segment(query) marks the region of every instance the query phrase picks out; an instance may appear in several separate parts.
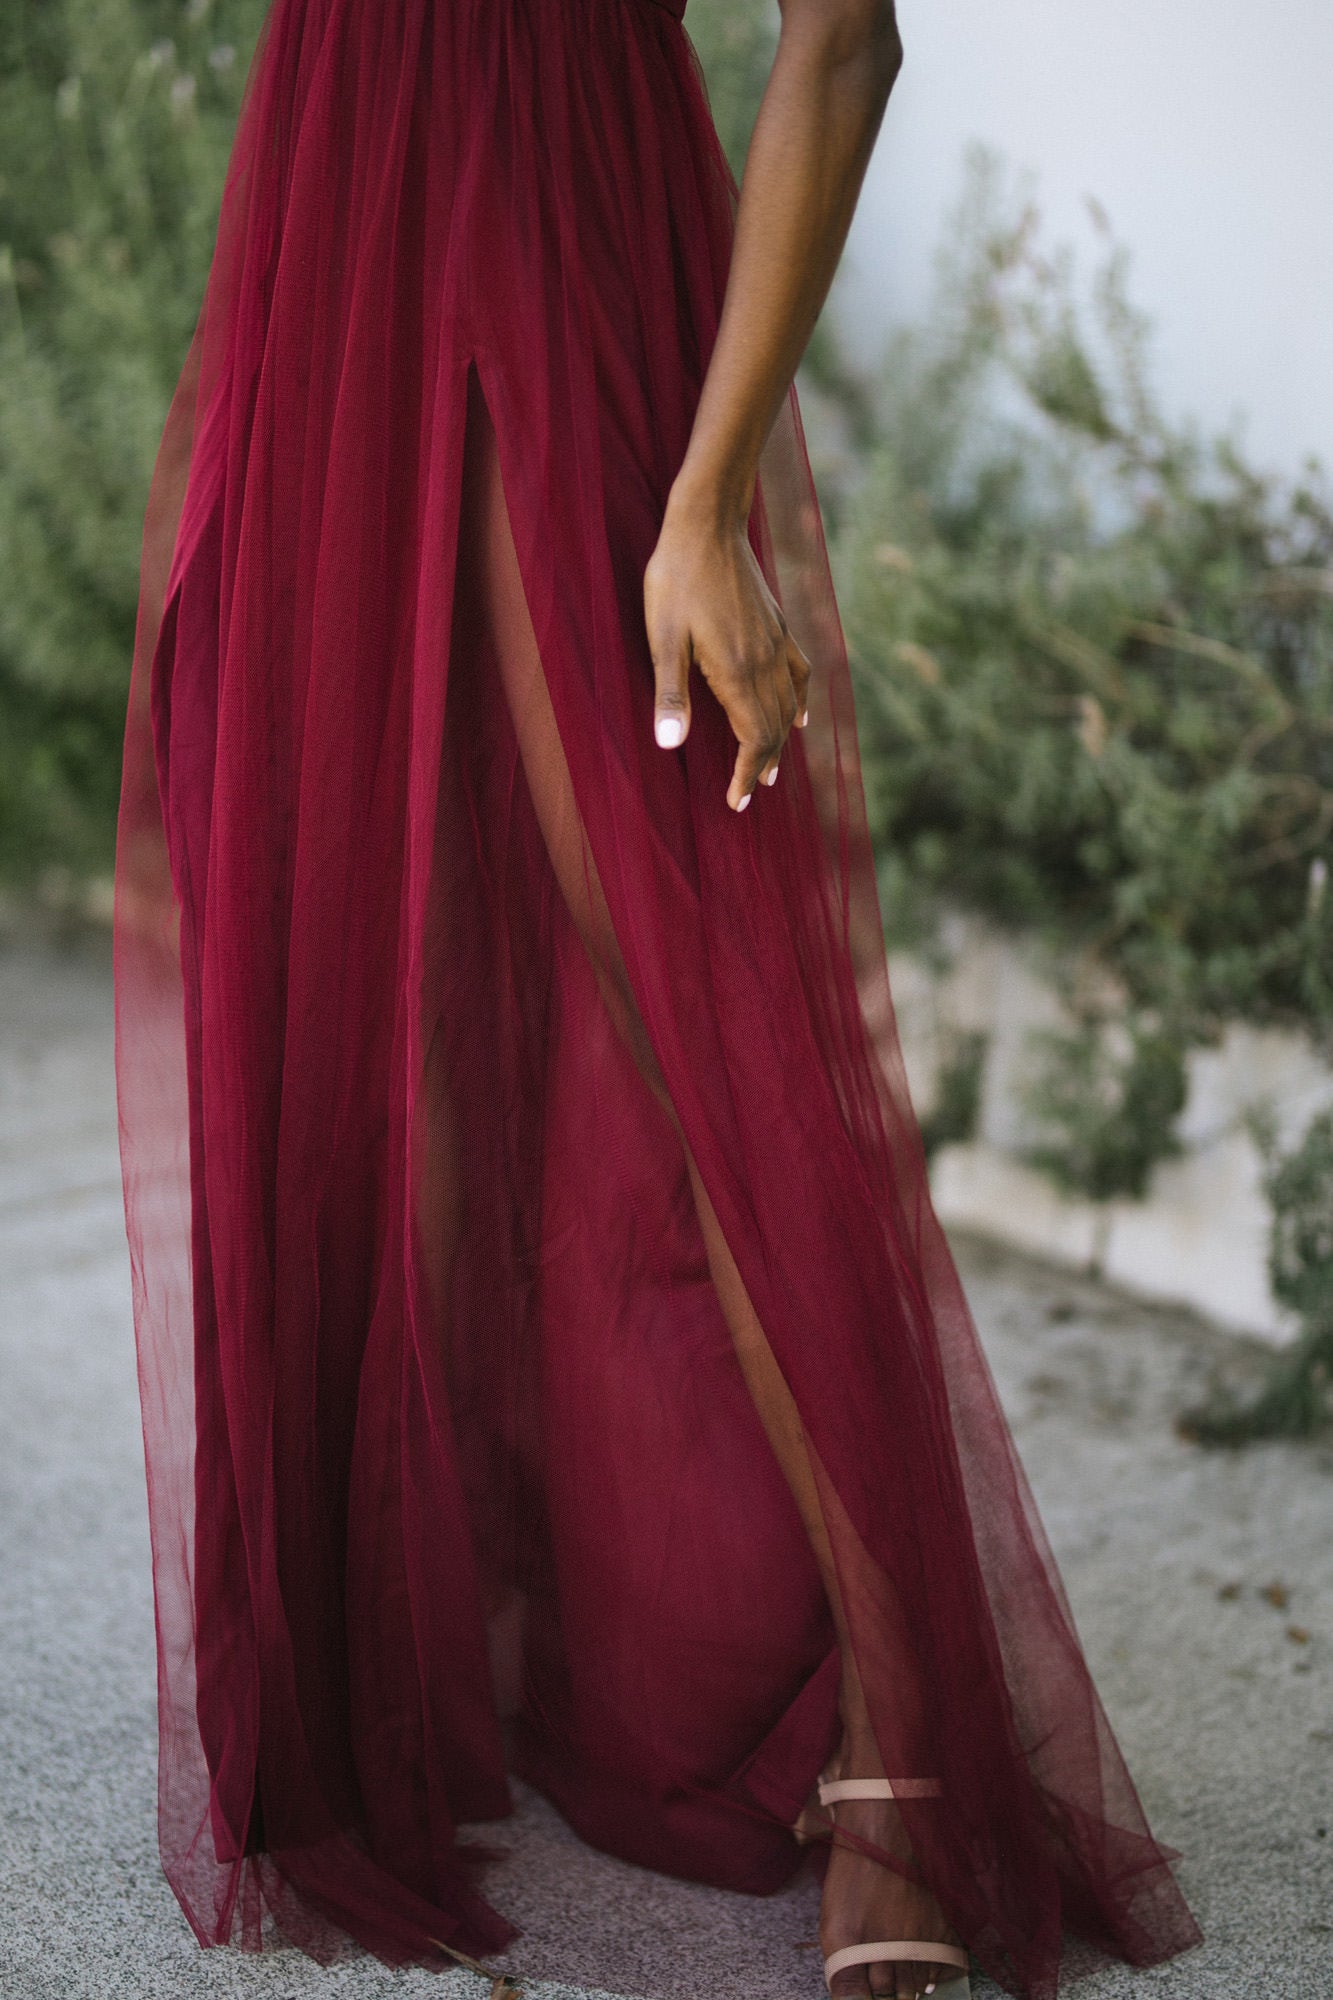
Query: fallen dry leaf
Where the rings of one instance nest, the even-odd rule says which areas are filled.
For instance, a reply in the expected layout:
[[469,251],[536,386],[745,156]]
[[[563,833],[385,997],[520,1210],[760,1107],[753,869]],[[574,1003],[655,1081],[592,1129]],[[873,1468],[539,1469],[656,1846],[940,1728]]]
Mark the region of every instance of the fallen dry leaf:
[[1281,1581],[1275,1580],[1262,1588],[1260,1594],[1270,1605],[1280,1610],[1286,1609],[1289,1602],[1289,1591]]
[[489,2000],[513,2000],[522,1990],[521,1981],[508,1974],[497,1975],[485,1965],[441,1940],[431,1938],[431,1942],[444,1953],[458,1963],[492,1981]]

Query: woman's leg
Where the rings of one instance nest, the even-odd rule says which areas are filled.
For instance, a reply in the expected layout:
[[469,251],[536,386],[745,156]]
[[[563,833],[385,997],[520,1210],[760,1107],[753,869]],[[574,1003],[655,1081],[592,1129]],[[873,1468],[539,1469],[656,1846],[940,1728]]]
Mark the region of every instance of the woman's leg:
[[[555,876],[590,957],[602,995],[645,1080],[680,1136],[712,1277],[743,1374],[810,1538],[830,1605],[842,1657],[841,1709],[844,1725],[836,1776],[884,1776],[850,1644],[825,1513],[796,1404],[772,1354],[678,1120],[636,1006],[576,802],[524,596],[490,418],[475,374],[471,372],[463,506],[468,532],[476,534],[477,575],[526,778]],[[952,1936],[932,1895],[852,1848],[836,1843],[829,1859],[821,1913],[821,1942],[825,1952],[871,1937]],[[836,1995],[917,1995],[939,1967],[887,1964],[849,1968],[833,1981]],[[840,1802],[837,1819],[852,1832],[906,1859],[911,1857],[897,1808],[890,1802]],[[910,1654],[903,1648],[904,1695],[910,1698]]]
[[[870,1721],[847,1627],[826,1519],[799,1413],[767,1341],[687,1145],[681,1135],[712,1275],[742,1370],[769,1440],[791,1487],[815,1553],[834,1620],[842,1661],[840,1696],[843,1736],[831,1775],[838,1777],[886,1776]],[[841,1946],[876,1935],[888,1938],[929,1937],[956,1942],[934,1897],[853,1848],[837,1844],[830,1855],[821,1908],[821,1948],[826,1955]],[[833,1977],[834,1995],[917,1995],[942,1969],[909,1962],[850,1967]],[[838,1821],[852,1832],[907,1860],[912,1856],[897,1807],[886,1801],[843,1801],[837,1806]]]

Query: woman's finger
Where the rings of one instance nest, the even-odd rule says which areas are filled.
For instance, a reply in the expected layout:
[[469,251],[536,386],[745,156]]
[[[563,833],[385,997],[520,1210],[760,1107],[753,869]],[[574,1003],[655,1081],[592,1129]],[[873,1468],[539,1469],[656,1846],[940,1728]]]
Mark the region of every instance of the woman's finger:
[[773,702],[776,702],[779,733],[777,747],[765,761],[758,774],[760,782],[770,786],[776,780],[780,756],[790,729],[799,711],[799,702],[790,672],[785,640],[784,650],[767,679],[765,690],[765,708],[771,715]]
[[733,810],[742,811],[748,806],[757,782],[759,771],[772,758],[775,739],[771,731],[762,726],[740,738],[732,779],[727,792],[727,803]]
[[784,661],[752,684],[743,696],[728,703],[728,716],[738,740],[738,750],[726,803],[735,810],[744,810],[763,770],[776,764],[794,712],[794,698]]
[[663,748],[676,748],[685,740],[690,720],[689,685],[690,647],[687,633],[682,631],[652,644],[652,653],[655,676],[655,700],[654,729],[656,742]]

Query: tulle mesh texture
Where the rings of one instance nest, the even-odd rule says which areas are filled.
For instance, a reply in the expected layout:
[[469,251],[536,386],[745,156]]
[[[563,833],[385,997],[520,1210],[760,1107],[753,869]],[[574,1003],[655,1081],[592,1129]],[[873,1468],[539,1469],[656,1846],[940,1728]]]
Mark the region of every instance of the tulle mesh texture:
[[153,1542],[160,1682],[160,1840],[166,1873],[201,1942],[258,1945],[275,1929],[322,1957],[352,1938],[394,1964],[497,1949],[514,1937],[458,1828],[508,1811],[510,1769],[542,1788],[590,1842],[665,1871],[750,1891],[774,1889],[800,1864],[789,1826],[836,1737],[837,1652],[812,1552],[741,1375],[708,1266],[681,1145],[688,1146],[807,1432],[885,1769],[942,1783],[902,1809],[923,1870],[978,1961],[1016,1995],[1055,1993],[1063,1922],[1108,1953],[1148,1965],[1199,1938],[1107,1725],[937,1222],[893,1025],[844,650],[794,392],[764,449],[752,543],[815,667],[810,718],[744,816],[724,804],[735,745],[721,707],[696,680],[691,734],[674,753],[656,747],[641,585],[718,322],[735,200],[679,9],[642,0],[276,0],[250,72],[206,298],[166,425],[148,504],[116,862],[116,1064]]

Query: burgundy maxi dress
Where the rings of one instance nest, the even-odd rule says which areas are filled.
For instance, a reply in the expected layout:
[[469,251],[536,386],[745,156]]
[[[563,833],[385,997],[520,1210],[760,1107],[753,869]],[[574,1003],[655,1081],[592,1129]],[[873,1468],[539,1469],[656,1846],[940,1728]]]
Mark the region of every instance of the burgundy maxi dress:
[[794,393],[765,447],[750,536],[814,669],[809,718],[743,816],[724,803],[735,744],[721,707],[695,676],[693,728],[679,751],[657,748],[641,579],[686,442],[724,291],[735,196],[678,7],[665,0],[274,0],[249,77],[203,310],[166,424],[147,511],[116,862],[117,1067],[158,1616],[161,1846],[166,1873],[200,1941],[256,1946],[276,1932],[322,1957],[354,1938],[389,1963],[449,1963],[439,1945],[486,1954],[514,1937],[459,1826],[510,1811],[509,1770],[541,1789],[588,1842],[654,1869],[754,1893],[782,1885],[802,1859],[789,1827],[837,1736],[837,1651],[812,1552],[743,1380],[706,1262],[682,1134],[806,1428],[884,1768],[943,1787],[902,1807],[920,1865],[979,1964],[1015,1995],[1054,1995],[1064,1927],[1105,1953],[1147,1966],[1199,1938],[1110,1732],[936,1217],[893,1025],[845,655]]

